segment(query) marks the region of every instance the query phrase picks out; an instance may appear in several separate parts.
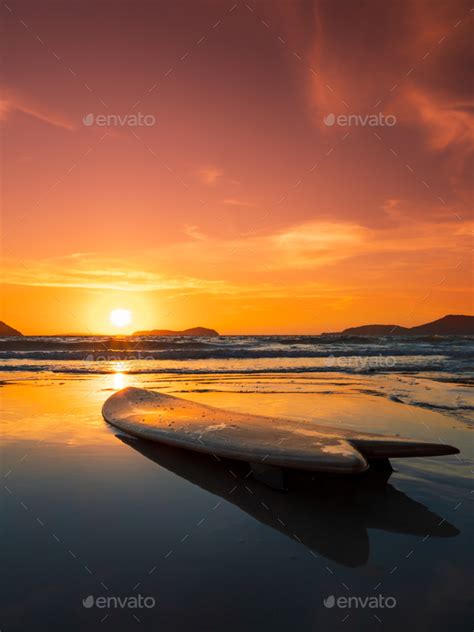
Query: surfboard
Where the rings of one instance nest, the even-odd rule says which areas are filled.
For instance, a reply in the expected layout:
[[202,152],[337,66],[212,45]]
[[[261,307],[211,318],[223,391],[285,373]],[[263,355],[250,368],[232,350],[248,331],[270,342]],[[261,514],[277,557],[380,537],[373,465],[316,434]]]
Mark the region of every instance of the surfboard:
[[132,436],[221,457],[245,461],[253,465],[257,474],[269,466],[333,473],[355,473],[367,470],[371,462],[392,458],[447,455],[460,452],[455,447],[439,443],[428,443],[410,439],[346,430],[303,421],[234,412],[225,410],[158,392],[132,387],[128,387],[115,393],[107,399],[102,408],[102,415],[107,422]]

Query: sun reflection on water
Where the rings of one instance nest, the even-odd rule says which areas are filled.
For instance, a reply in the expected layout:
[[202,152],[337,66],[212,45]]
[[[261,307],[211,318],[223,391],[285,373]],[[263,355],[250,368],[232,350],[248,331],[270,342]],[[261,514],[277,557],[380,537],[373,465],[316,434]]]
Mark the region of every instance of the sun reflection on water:
[[117,390],[123,389],[125,387],[126,377],[124,373],[118,372],[113,374],[113,388]]

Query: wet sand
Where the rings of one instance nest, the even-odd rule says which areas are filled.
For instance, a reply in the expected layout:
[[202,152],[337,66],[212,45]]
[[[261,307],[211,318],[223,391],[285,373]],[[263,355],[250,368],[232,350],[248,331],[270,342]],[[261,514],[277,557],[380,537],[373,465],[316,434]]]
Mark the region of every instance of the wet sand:
[[[2,609],[5,630],[47,629],[182,630],[316,630],[365,630],[382,625],[387,630],[397,630],[408,622],[419,630],[465,630],[472,619],[469,587],[472,583],[472,457],[471,422],[465,407],[448,406],[469,397],[465,386],[412,378],[394,388],[395,376],[306,375],[196,376],[107,375],[86,377],[57,374],[9,374],[2,377],[3,438],[5,446],[2,459],[4,526],[3,566],[6,570]],[[288,494],[273,491],[250,478],[245,465],[131,440],[108,426],[100,416],[101,405],[114,389],[130,385],[147,387],[235,411],[282,416],[374,432],[396,434],[458,446],[460,455],[393,461],[395,472],[354,478],[293,476]],[[97,605],[97,597],[129,598],[138,596],[154,598],[154,607],[123,607],[110,600],[105,608]],[[378,606],[369,607],[366,597],[377,597]],[[402,398],[422,404],[415,406],[395,400]],[[342,598],[353,597],[350,607]]]

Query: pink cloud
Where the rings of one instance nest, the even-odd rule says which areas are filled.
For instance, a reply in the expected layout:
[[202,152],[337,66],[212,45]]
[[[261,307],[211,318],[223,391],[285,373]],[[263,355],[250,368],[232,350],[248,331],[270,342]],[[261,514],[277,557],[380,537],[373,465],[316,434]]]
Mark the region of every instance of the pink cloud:
[[69,130],[73,130],[76,128],[63,115],[42,104],[38,104],[32,99],[23,95],[16,91],[7,90],[3,91],[4,95],[0,103],[0,120],[6,121],[11,114],[15,112],[20,112],[41,121],[54,126]]

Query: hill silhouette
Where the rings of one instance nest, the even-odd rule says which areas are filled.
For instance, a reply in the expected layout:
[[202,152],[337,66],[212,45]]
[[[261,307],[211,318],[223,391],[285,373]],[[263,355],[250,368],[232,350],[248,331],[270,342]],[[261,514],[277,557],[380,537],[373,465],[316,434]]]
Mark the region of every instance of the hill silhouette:
[[396,325],[382,325],[378,324],[353,327],[343,330],[342,335],[382,336],[395,336],[399,335],[408,336],[441,335],[474,335],[474,316],[462,315],[447,315],[432,322],[409,328]]
[[23,336],[23,334],[19,331],[6,324],[5,322],[1,321],[0,322],[0,337],[4,337]]

